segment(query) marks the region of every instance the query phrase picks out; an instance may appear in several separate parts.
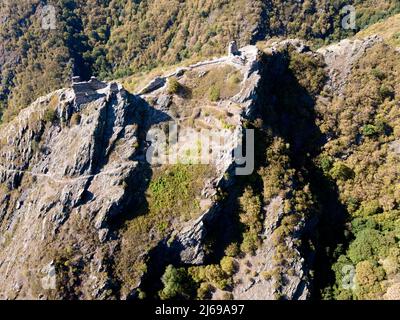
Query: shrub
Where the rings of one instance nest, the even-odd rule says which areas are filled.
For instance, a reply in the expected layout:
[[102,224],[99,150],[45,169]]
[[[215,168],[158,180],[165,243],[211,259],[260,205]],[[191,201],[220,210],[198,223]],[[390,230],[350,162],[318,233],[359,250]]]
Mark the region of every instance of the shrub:
[[272,276],[272,272],[270,271],[262,271],[261,274],[262,277],[267,281],[271,280],[273,275]]
[[236,257],[240,252],[239,248],[237,243],[231,243],[225,250],[225,255],[229,257]]
[[260,242],[259,241],[258,236],[256,233],[252,232],[248,232],[243,235],[243,241],[240,247],[242,252],[250,254],[254,254],[258,247]]
[[231,280],[227,275],[222,269],[220,266],[216,265],[209,265],[205,267],[205,275],[207,280],[218,288],[222,290],[224,290],[227,286],[231,284]]
[[228,81],[228,85],[232,86],[240,84],[240,83],[242,80],[240,76],[240,74],[234,73],[232,73],[229,77],[227,83]]
[[374,282],[383,280],[384,276],[383,268],[379,268],[369,261],[363,261],[359,263],[358,263],[356,267],[356,278],[357,284],[361,285],[362,286],[371,286],[375,283]]
[[175,77],[171,77],[170,79],[169,77],[167,88],[167,92],[170,94],[176,94],[180,91],[181,87],[180,83],[179,82]]
[[371,72],[374,77],[380,80],[384,80],[386,78],[385,73],[378,68],[373,68]]
[[359,205],[360,205],[358,200],[352,197],[349,197],[346,202],[346,204],[348,212],[352,214],[358,209]]
[[381,281],[385,279],[385,273],[382,267],[378,267],[369,261],[363,261],[357,264],[356,269],[355,281],[357,285],[356,293],[359,299],[376,299],[382,296],[385,291],[381,285]]
[[206,281],[205,267],[201,266],[193,266],[195,267],[191,267],[188,269],[188,273],[196,283],[200,283]]
[[381,256],[385,255],[388,249],[389,245],[394,243],[394,239],[389,237],[384,237],[379,231],[371,229],[366,229],[361,231],[356,235],[356,239],[350,244],[348,251],[348,255],[353,263],[358,263],[365,260],[376,260]]
[[382,210],[378,200],[372,200],[374,201],[370,201],[363,204],[361,208],[356,211],[355,216],[359,216],[366,217],[372,216],[380,212],[382,212]]
[[138,299],[142,300],[146,299],[146,293],[143,291],[139,289],[138,292]]
[[184,268],[178,268],[178,269],[171,265],[166,268],[164,275],[162,277],[162,281],[164,288],[160,291],[159,295],[162,300],[177,298],[183,298],[188,299],[192,297],[194,292],[193,291],[195,287],[193,281]]
[[253,254],[257,249],[260,243],[258,235],[262,231],[261,216],[261,200],[259,196],[255,194],[251,188],[246,188],[240,200],[240,205],[241,209],[240,218],[241,223],[244,225],[246,231],[243,236],[243,241],[241,245],[241,251],[245,253]]
[[215,102],[219,100],[220,98],[220,88],[214,85],[210,87],[209,94],[209,100],[213,102]]
[[56,119],[56,110],[52,108],[47,108],[43,116],[43,121],[47,123],[53,123]]
[[384,85],[382,85],[379,89],[379,94],[382,99],[387,99],[385,98],[393,99],[394,97],[394,93],[392,89]]
[[203,282],[200,286],[197,291],[197,298],[201,300],[210,299],[213,291],[215,289],[209,283]]
[[260,197],[254,194],[253,190],[250,188],[246,188],[245,192],[240,199],[240,204],[242,213],[240,215],[240,221],[249,228],[253,228],[259,231],[261,227],[260,223],[261,201]]
[[369,124],[362,127],[362,134],[369,137],[377,135],[379,132],[378,128],[376,126]]
[[132,144],[132,148],[137,149],[141,146],[140,145],[138,141],[136,141]]
[[319,164],[320,162],[320,166],[324,173],[328,173],[331,168],[332,168],[333,162],[332,158],[328,156],[322,156],[320,159]]
[[231,275],[233,274],[235,269],[234,264],[234,259],[231,257],[225,257],[221,260],[220,265],[222,269],[227,275]]
[[336,162],[333,167],[330,171],[331,176],[335,179],[345,181],[353,178],[354,176],[354,171],[350,168],[344,164],[339,162]]

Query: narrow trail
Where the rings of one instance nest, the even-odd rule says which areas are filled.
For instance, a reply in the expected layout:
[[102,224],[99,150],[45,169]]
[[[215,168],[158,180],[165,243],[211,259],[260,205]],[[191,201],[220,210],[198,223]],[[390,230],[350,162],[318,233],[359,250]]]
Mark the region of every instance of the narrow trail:
[[63,184],[68,184],[83,180],[87,180],[98,176],[109,175],[113,175],[120,172],[129,166],[132,166],[133,162],[125,162],[121,163],[119,168],[104,171],[96,174],[90,175],[84,175],[79,177],[73,178],[60,178],[56,177],[56,174],[37,173],[27,170],[8,169],[4,167],[4,166],[0,164],[0,171],[8,172],[9,173],[26,174],[37,177],[46,178],[58,183]]

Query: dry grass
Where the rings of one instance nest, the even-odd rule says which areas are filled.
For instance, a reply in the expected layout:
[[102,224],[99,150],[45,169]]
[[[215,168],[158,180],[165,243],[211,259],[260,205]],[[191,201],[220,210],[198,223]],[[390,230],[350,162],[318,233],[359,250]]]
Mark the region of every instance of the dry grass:
[[355,37],[359,39],[364,38],[371,35],[376,34],[382,37],[389,44],[400,48],[400,14],[395,15],[389,18],[384,21],[377,23],[358,33]]
[[185,85],[191,89],[193,99],[200,100],[205,98],[203,97],[210,97],[210,88],[214,88],[219,91],[219,96],[217,100],[221,99],[222,100],[228,99],[240,92],[240,84],[243,78],[240,71],[231,66],[227,65],[226,66],[214,67],[203,76],[197,71],[192,71],[187,74]]
[[150,71],[139,72],[131,76],[119,80],[123,83],[125,89],[129,92],[133,94],[138,92],[148,84],[152,80],[156,77],[160,76],[164,76],[169,74],[175,71],[181,67],[186,67],[197,62],[201,61],[201,57],[196,58],[188,59],[181,62],[180,63],[167,66],[160,66],[155,68]]

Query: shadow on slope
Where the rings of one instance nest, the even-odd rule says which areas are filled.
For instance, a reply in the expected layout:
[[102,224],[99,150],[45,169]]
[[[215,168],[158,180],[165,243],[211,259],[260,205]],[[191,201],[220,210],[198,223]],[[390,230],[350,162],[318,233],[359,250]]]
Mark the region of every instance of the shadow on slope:
[[[326,177],[315,162],[316,158],[321,152],[322,148],[326,141],[316,123],[318,115],[315,110],[315,95],[322,90],[324,83],[320,83],[317,92],[311,93],[308,87],[303,87],[299,82],[299,77],[295,75],[290,64],[291,54],[290,49],[271,56],[264,56],[263,61],[264,66],[263,83],[261,87],[260,112],[264,121],[272,130],[273,135],[283,138],[290,146],[290,156],[291,164],[302,178],[297,182],[303,185],[309,184],[311,193],[314,199],[315,204],[311,211],[301,236],[303,240],[302,254],[306,261],[306,269],[314,271],[314,275],[311,294],[311,298],[320,298],[320,290],[334,282],[334,274],[331,268],[333,261],[333,251],[338,245],[346,242],[344,235],[345,224],[348,214],[345,208],[339,201],[339,193],[335,182]],[[308,244],[310,239],[315,249],[311,249]],[[302,70],[304,77],[308,77],[307,70]]]

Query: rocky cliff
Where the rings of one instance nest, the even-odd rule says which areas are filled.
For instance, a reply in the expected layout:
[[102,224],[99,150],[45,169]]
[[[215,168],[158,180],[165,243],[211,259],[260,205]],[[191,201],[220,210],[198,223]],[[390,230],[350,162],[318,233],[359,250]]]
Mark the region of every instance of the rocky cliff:
[[[123,221],[130,219],[131,210],[139,205],[146,188],[147,172],[152,170],[145,157],[149,144],[146,140],[146,134],[153,128],[172,121],[186,127],[188,122],[216,129],[229,126],[233,130],[240,129],[243,116],[251,110],[259,77],[257,70],[257,48],[248,46],[236,55],[199,63],[154,80],[136,95],[126,92],[118,82],[102,83],[94,78],[87,82],[74,81],[71,88],[59,90],[39,99],[10,122],[1,126],[1,206],[1,292],[1,298],[69,298],[97,299],[120,296],[121,283],[113,268],[114,258],[123,238],[117,226]],[[213,203],[212,199],[223,176],[233,163],[231,152],[236,146],[228,144],[211,166],[216,168],[204,188],[202,206],[205,213],[187,221],[174,224],[169,231],[176,233],[172,251],[181,256],[186,263],[201,263],[203,234],[202,220],[212,213]],[[199,81],[213,71],[221,72],[224,78],[231,73],[236,77],[232,87],[218,103],[206,103],[190,106],[187,98],[167,92],[167,78],[176,77],[183,85],[191,81]],[[165,237],[157,234],[151,242],[155,245]],[[128,294],[136,287],[132,284],[122,296]],[[135,278],[132,274],[132,283],[140,281],[140,274]],[[140,255],[145,257],[147,248],[143,247]],[[199,116],[208,108],[207,115]],[[172,107],[178,109],[171,112]]]

